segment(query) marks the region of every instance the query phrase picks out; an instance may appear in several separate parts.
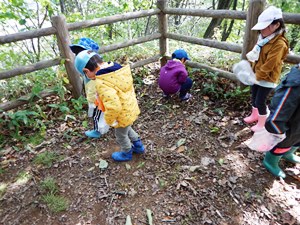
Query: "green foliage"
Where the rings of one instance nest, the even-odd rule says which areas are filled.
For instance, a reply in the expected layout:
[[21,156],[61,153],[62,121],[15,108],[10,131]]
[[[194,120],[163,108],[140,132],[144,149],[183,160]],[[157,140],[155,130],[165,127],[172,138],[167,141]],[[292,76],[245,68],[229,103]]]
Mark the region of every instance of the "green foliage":
[[44,152],[39,154],[35,157],[33,161],[35,164],[42,165],[47,167],[51,167],[53,163],[57,160],[58,160],[59,157],[57,153],[48,151],[46,151]]
[[18,175],[16,180],[15,183],[17,185],[24,185],[31,179],[32,175],[27,171],[21,171]]
[[49,107],[57,109],[62,113],[65,114],[69,113],[71,111],[66,102],[62,103],[58,103],[48,104]]
[[10,112],[6,115],[9,117],[8,128],[11,130],[15,130],[17,134],[18,133],[20,129],[20,127],[29,125],[30,124],[35,123],[36,118],[37,120],[38,113],[34,111],[24,110],[19,110],[21,111],[14,112]]
[[213,133],[219,133],[220,132],[220,128],[218,127],[210,127],[210,132]]
[[49,192],[49,193],[54,195],[55,194],[58,192],[58,187],[54,178],[50,177],[48,177],[41,182],[41,187],[44,191]]
[[77,114],[78,113],[82,113],[84,105],[87,105],[87,101],[85,97],[81,96],[77,99],[71,99],[71,102],[74,110],[72,111]]
[[4,183],[0,183],[0,200],[5,193],[7,189],[8,184]]
[[65,211],[68,207],[69,204],[67,199],[63,197],[55,195],[51,193],[49,193],[47,194],[42,196],[42,201],[45,202],[51,211],[57,213],[63,211]]
[[250,86],[243,87],[239,86],[237,86],[237,87],[231,90],[230,90],[224,94],[224,98],[228,99],[232,99],[236,101],[240,104],[241,103],[247,101],[249,99],[250,87]]
[[41,181],[40,186],[45,193],[45,194],[42,195],[42,201],[47,204],[48,207],[51,211],[56,213],[59,212],[66,210],[68,207],[69,203],[67,199],[61,196],[57,195],[57,194],[59,191],[58,185],[53,177],[48,177]]

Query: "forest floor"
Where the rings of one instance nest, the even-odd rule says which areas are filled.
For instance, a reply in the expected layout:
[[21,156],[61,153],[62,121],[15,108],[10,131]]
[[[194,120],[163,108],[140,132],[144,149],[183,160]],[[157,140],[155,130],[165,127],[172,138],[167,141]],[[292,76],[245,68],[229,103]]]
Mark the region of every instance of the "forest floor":
[[[224,99],[220,93],[227,94],[237,88],[233,83],[225,79],[218,79],[206,76],[200,70],[193,70],[192,77],[195,82],[192,92],[193,98],[188,102],[179,102],[175,96],[167,100],[163,98],[155,80],[148,79],[147,85],[142,83],[143,77],[135,80],[136,91],[141,110],[140,118],[134,123],[134,129],[139,133],[146,148],[146,154],[134,156],[132,161],[122,163],[112,162],[111,153],[119,149],[115,141],[113,129],[99,139],[88,139],[84,137],[85,128],[82,127],[82,119],[74,120],[70,119],[57,121],[53,117],[53,124],[47,128],[47,139],[38,146],[27,146],[27,151],[16,151],[10,145],[0,151],[0,224],[8,225],[17,224],[43,225],[54,224],[81,225],[85,224],[100,225],[125,224],[129,215],[134,225],[150,224],[152,219],[154,225],[196,225],[209,224],[232,225],[238,224],[265,225],[286,225],[300,224],[300,181],[299,172],[300,166],[281,160],[280,165],[288,175],[285,180],[274,178],[262,165],[263,153],[255,152],[241,144],[252,135],[248,125],[243,123],[242,118],[249,113],[250,107],[247,101],[237,101],[235,95]],[[55,214],[44,201],[45,190],[41,184],[48,177],[54,178],[58,188],[54,193],[67,199],[68,205],[66,210]],[[44,152],[55,152],[57,156],[54,163],[44,166],[37,164],[35,158]],[[150,65],[149,72],[157,78],[158,65]],[[108,167],[99,169],[106,160]],[[144,72],[136,70],[135,75]]]

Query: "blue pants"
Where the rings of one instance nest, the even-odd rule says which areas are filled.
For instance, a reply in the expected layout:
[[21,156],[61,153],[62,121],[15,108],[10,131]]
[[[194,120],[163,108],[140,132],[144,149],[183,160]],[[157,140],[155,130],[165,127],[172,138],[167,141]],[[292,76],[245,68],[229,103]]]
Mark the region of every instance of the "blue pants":
[[189,77],[187,77],[186,82],[182,84],[180,90],[179,97],[182,98],[186,95],[191,88],[192,88],[193,82]]
[[254,84],[255,85],[251,86],[251,90],[252,106],[259,109],[258,110],[260,115],[265,115],[267,114],[267,110],[266,103],[267,97],[269,94],[273,89],[274,88],[268,88],[264,87]]

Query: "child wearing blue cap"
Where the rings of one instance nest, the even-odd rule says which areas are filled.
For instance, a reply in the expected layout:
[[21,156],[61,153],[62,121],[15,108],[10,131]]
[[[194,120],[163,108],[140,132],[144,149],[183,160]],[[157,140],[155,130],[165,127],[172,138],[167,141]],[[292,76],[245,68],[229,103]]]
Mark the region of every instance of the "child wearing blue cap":
[[185,67],[186,60],[190,60],[187,53],[184,49],[178,49],[173,52],[172,56],[172,60],[168,60],[167,64],[162,67],[160,71],[160,75],[158,83],[164,94],[164,97],[168,97],[171,95],[179,92],[179,97],[181,101],[187,101],[193,96],[188,92],[192,88],[193,82],[188,76],[188,73]]
[[138,134],[133,130],[132,125],[138,117],[140,112],[133,85],[133,79],[131,73],[130,66],[128,65],[123,67],[116,63],[112,62],[110,63],[104,62],[101,56],[94,52],[89,50],[83,50],[75,58],[75,66],[78,72],[87,79],[95,81],[95,87],[97,95],[97,99],[100,103],[99,106],[104,113],[104,119],[108,125],[115,128],[115,135],[117,143],[121,146],[121,151],[112,153],[112,158],[116,161],[120,162],[125,161],[131,161],[133,152],[139,154],[144,153],[145,149]]
[[[101,110],[99,109],[98,104],[96,93],[95,84],[92,80],[88,79],[84,76],[83,75],[84,80],[85,88],[86,95],[89,107],[88,113],[88,117],[93,118],[93,130],[89,130],[85,132],[85,136],[92,138],[100,138],[101,134],[99,130],[99,126],[98,126],[101,114]],[[78,44],[74,44],[70,45],[70,48],[72,52],[76,55],[85,50],[90,50],[96,52],[100,51],[99,50],[99,45],[93,40],[89,38],[84,37],[79,40]]]

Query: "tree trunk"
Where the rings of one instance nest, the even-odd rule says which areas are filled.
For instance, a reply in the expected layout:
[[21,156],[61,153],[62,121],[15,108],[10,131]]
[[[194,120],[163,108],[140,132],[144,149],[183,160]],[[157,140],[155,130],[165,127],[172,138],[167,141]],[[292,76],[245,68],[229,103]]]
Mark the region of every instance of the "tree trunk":
[[61,12],[63,14],[65,14],[66,10],[65,12],[65,5],[64,0],[59,0]]
[[[234,24],[234,20],[231,20],[228,29],[227,28],[227,20],[223,27],[223,31],[221,41],[226,41],[230,34],[232,30]],[[236,10],[237,4],[237,0],[235,0],[233,1],[233,5],[232,9],[235,10]]]
[[[208,27],[205,32],[204,37],[205,38],[212,38],[213,34],[214,36],[214,31],[215,27],[219,26],[222,23],[223,19],[219,18],[213,18],[210,23]],[[218,2],[218,6],[217,9],[229,9],[231,2],[231,0],[221,0]]]

